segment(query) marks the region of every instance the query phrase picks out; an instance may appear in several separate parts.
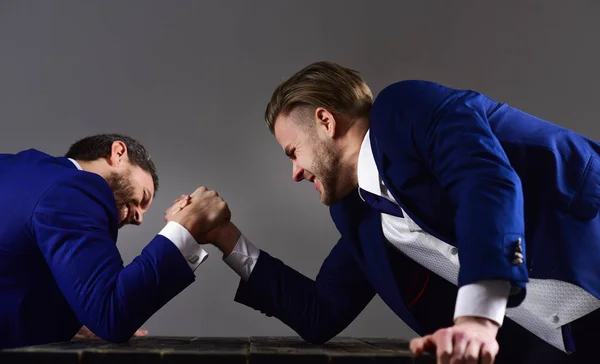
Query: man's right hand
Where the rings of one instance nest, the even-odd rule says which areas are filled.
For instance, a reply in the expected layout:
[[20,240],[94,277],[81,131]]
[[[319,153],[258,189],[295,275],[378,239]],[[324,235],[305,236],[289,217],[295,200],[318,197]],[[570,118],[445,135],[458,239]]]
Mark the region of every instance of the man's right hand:
[[216,191],[209,190],[202,186],[197,189],[190,195],[189,204],[179,211],[170,214],[169,221],[176,221],[188,230],[198,243],[203,243],[207,241],[207,233],[231,218],[231,213],[226,202],[220,197]]

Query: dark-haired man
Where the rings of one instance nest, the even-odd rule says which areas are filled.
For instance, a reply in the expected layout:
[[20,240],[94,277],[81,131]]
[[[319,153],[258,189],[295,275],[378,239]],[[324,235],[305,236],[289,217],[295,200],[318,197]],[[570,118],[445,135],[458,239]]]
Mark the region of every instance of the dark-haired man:
[[206,257],[206,252],[195,242],[203,240],[206,232],[230,217],[227,206],[217,194],[202,187],[193,192],[186,210],[172,209],[166,225],[131,263],[125,267],[116,246],[118,229],[127,224],[140,225],[158,189],[158,179],[155,167],[146,149],[138,142],[127,136],[108,134],[88,137],[74,143],[64,157],[54,157],[34,149],[26,150],[16,154],[0,154],[0,292],[0,348],[6,348],[69,340],[84,326],[106,341],[117,342],[127,341],[145,321],[171,299],[194,281],[194,271]]

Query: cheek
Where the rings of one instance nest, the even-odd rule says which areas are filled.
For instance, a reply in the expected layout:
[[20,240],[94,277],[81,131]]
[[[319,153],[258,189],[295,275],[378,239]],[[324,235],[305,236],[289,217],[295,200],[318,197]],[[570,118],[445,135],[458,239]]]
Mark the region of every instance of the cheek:
[[299,167],[306,169],[309,169],[313,166],[314,162],[314,157],[312,153],[303,153],[296,156],[296,161]]
[[296,163],[297,168],[299,168],[309,172],[312,170],[312,166],[311,159],[304,157],[299,157],[301,158],[297,158]]
[[306,161],[307,167],[315,172],[314,170],[318,170],[321,164],[321,161],[319,157],[317,156],[310,156],[310,158],[307,158]]

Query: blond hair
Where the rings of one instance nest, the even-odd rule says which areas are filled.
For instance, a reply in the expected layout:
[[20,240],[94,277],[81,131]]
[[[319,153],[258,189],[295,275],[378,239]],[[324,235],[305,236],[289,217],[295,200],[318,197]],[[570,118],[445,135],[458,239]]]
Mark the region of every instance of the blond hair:
[[344,114],[354,118],[368,118],[373,102],[372,92],[357,71],[343,67],[333,62],[321,61],[308,65],[280,84],[273,93],[265,111],[265,122],[273,134],[275,121],[279,115],[287,115],[298,107],[309,106],[315,108],[322,107],[333,113]]

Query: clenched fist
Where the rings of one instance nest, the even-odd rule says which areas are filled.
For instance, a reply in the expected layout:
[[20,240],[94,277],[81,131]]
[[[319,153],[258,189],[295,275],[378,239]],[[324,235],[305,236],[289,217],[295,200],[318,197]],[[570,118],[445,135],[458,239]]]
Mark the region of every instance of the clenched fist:
[[177,222],[186,228],[192,235],[198,243],[204,243],[206,240],[206,234],[210,231],[224,222],[230,219],[231,213],[226,202],[220,197],[216,191],[209,190],[203,186],[195,190],[189,197],[189,203],[185,195],[177,200],[172,208],[168,209],[164,219]]

